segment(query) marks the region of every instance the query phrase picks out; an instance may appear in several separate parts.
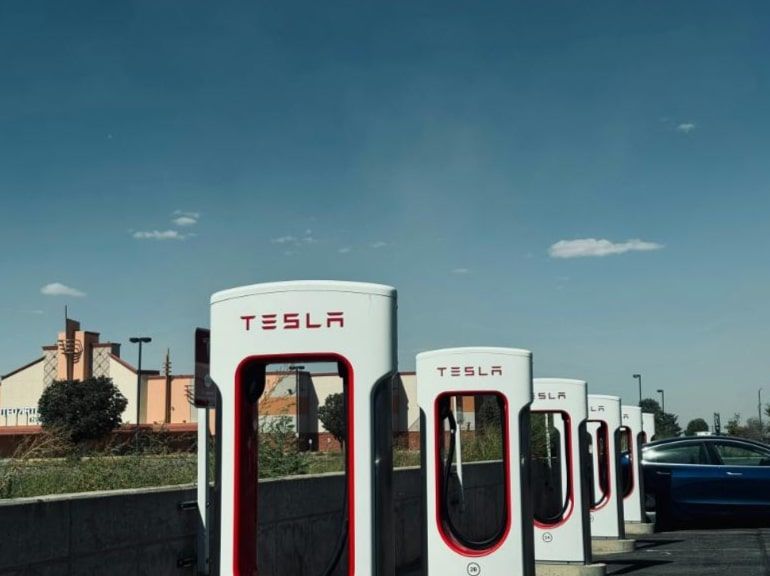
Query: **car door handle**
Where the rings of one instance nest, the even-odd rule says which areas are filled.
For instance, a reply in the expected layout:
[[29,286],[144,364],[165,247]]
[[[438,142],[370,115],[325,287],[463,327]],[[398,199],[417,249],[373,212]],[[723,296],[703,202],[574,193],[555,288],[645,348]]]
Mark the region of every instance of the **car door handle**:
[[729,472],[728,470],[727,475],[728,476],[735,477],[739,477],[743,475],[743,473],[739,472]]
[[669,477],[671,476],[671,472],[669,471],[656,471],[656,475],[661,476],[665,476]]

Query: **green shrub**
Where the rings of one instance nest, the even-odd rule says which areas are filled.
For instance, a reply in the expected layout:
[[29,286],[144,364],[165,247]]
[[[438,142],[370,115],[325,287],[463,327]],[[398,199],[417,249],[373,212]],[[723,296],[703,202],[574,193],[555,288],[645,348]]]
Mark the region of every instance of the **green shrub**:
[[127,400],[108,377],[88,378],[84,381],[70,380],[55,381],[45,389],[39,400],[38,407],[41,424],[44,429],[63,435],[76,445],[84,441],[101,439],[121,424],[121,416],[127,405]]

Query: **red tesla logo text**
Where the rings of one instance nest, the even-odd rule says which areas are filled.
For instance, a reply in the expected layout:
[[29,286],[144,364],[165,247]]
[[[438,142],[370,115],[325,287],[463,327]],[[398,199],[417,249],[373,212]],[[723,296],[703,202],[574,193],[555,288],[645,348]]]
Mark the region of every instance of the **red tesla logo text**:
[[324,315],[314,315],[311,313],[285,313],[281,314],[273,313],[267,313],[259,315],[243,315],[239,317],[244,323],[244,327],[247,332],[252,329],[252,322],[259,317],[259,322],[258,326],[263,330],[278,330],[319,329],[321,328],[344,327],[344,312],[339,312],[328,312]]
[[566,392],[538,392],[535,397],[539,400],[553,400],[566,399]]
[[436,367],[440,377],[448,376],[453,377],[473,377],[477,376],[481,377],[490,376],[502,376],[503,372],[501,366],[482,367],[470,366],[453,366],[449,367]]

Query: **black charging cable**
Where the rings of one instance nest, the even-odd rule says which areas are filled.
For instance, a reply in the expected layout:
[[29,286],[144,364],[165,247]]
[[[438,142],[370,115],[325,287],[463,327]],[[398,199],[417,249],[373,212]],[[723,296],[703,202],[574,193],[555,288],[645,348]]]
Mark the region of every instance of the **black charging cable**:
[[449,398],[444,398],[440,406],[440,420],[442,425],[436,433],[443,433],[443,422],[448,419],[450,435],[447,457],[443,463],[441,492],[441,516],[445,529],[463,546],[472,550],[484,550],[489,548],[501,539],[505,532],[507,522],[502,522],[498,530],[490,537],[479,540],[472,540],[462,535],[455,525],[449,512],[449,482],[451,475],[452,462],[454,458],[456,446],[456,435],[458,431],[455,416],[449,405]]
[[[569,507],[571,499],[570,498],[570,494],[572,487],[569,483],[571,479],[567,478],[568,485],[565,491],[565,497],[560,510],[555,514],[543,518],[535,512],[533,515],[537,521],[543,524],[556,524],[564,517]],[[564,442],[564,458],[566,461],[568,469],[571,467],[571,457],[569,452],[569,448]],[[559,472],[561,475],[561,467],[559,467]],[[561,442],[560,445],[560,452],[562,452],[561,447]],[[561,434],[558,435],[561,439]]]

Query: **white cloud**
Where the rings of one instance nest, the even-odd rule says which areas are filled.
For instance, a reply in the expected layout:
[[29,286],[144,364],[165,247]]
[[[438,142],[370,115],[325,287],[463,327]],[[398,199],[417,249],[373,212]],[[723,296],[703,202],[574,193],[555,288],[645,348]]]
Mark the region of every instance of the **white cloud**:
[[453,274],[460,275],[465,275],[470,274],[470,270],[468,268],[464,268],[460,267],[461,268],[455,268],[451,270],[452,275]]
[[197,220],[200,218],[200,212],[187,211],[181,210],[175,210],[172,215],[177,216],[186,216],[194,219]]
[[41,294],[48,296],[59,296],[82,297],[87,296],[84,292],[57,282],[44,285],[40,290]]
[[353,250],[349,247],[343,247],[338,249],[338,253],[342,254],[346,254],[351,252]]
[[290,234],[270,239],[270,243],[282,245],[292,245],[299,247],[304,244],[307,245],[319,243],[318,241],[313,235],[311,229],[306,229],[303,235],[299,236],[292,235]]
[[378,241],[373,243],[372,244],[371,242],[370,247],[374,249],[377,249],[388,246],[388,243],[384,241]]
[[587,239],[562,240],[555,243],[549,248],[549,255],[554,258],[598,257],[617,254],[621,254],[634,251],[650,251],[662,249],[663,245],[657,243],[644,241],[637,239],[632,239],[625,242],[615,243],[605,239],[585,238]]
[[188,226],[192,226],[197,224],[200,218],[200,213],[196,212],[179,210],[175,210],[171,215],[176,217],[171,220],[176,225],[182,227]]
[[687,134],[688,134],[696,129],[696,124],[692,122],[687,122],[689,123],[680,123],[676,128],[676,130],[682,133]]
[[181,227],[188,226],[192,226],[198,223],[197,219],[187,216],[180,216],[172,220],[174,224]]
[[137,231],[133,233],[133,238],[143,240],[147,239],[152,240],[184,240],[191,235],[182,234],[175,230],[167,230],[161,231],[155,230],[153,231]]
[[285,235],[287,236],[283,236],[271,239],[270,242],[274,244],[279,244],[296,243],[298,239],[294,236],[290,235]]

